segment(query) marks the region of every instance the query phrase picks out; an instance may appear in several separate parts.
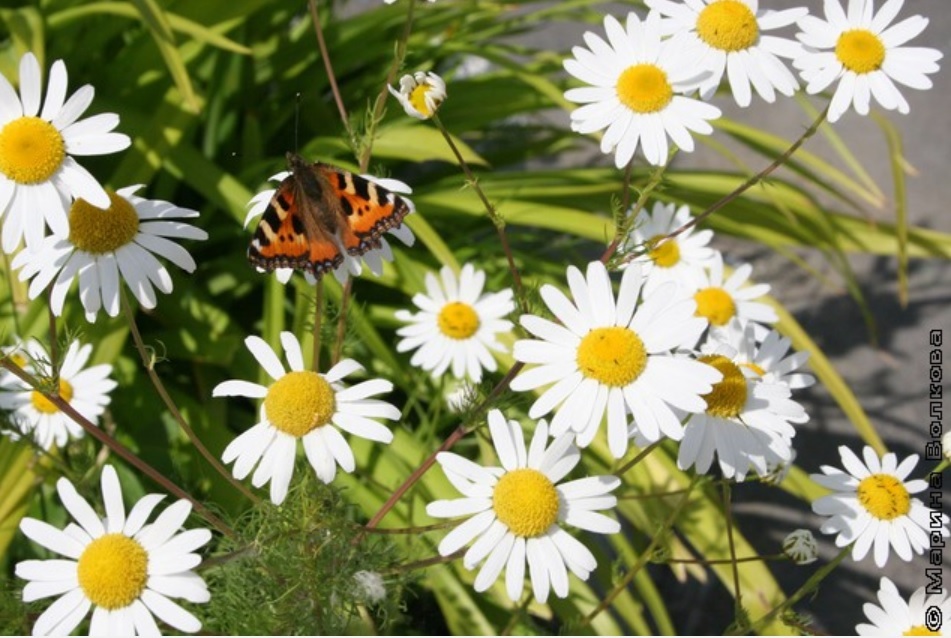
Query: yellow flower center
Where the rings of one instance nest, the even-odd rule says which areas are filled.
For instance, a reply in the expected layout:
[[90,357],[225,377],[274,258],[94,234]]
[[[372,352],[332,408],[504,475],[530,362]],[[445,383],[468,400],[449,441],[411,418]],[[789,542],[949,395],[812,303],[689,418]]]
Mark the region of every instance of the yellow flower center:
[[480,325],[479,317],[475,311],[470,305],[460,302],[449,302],[443,306],[437,318],[437,324],[442,333],[451,339],[464,340],[473,336],[477,331]]
[[736,313],[736,306],[731,296],[721,288],[711,287],[699,290],[694,296],[697,305],[696,316],[707,318],[710,324],[717,326],[725,326]]
[[111,191],[107,191],[111,202],[109,209],[102,209],[94,206],[82,199],[75,200],[69,212],[69,241],[80,250],[93,254],[105,254],[110,253],[131,242],[139,231],[139,216],[130,202]]
[[605,385],[616,387],[625,387],[640,376],[647,364],[647,352],[641,339],[634,331],[623,327],[605,327],[591,330],[582,340],[577,349],[576,362],[582,374]]
[[409,100],[414,109],[427,118],[432,116],[433,112],[429,107],[427,103],[426,96],[432,89],[432,87],[426,84],[419,84],[410,92]]
[[738,366],[723,355],[706,355],[699,358],[700,362],[705,363],[717,369],[723,375],[723,379],[715,385],[710,393],[702,396],[707,404],[706,414],[725,419],[734,419],[740,415],[746,403],[747,395],[747,381]]
[[887,474],[874,474],[860,481],[857,491],[857,496],[860,504],[872,515],[881,520],[891,520],[909,514],[911,501],[909,493],[901,481],[894,476]]
[[753,371],[757,376],[762,377],[766,374],[766,370],[754,362],[747,362],[739,365]]
[[669,104],[673,96],[673,92],[665,71],[653,64],[637,64],[629,67],[621,73],[616,85],[617,94],[620,101],[634,112],[643,114],[661,111]]
[[744,50],[752,46],[757,42],[759,34],[758,24],[755,16],[748,6],[738,0],[720,0],[709,5],[700,13],[696,25],[698,35],[702,41],[714,48],[729,52]]
[[10,179],[21,184],[34,184],[47,181],[58,169],[66,156],[64,140],[58,130],[50,123],[38,117],[28,116],[15,119],[6,124],[0,132],[0,171]]
[[311,371],[293,371],[286,374],[270,386],[264,401],[265,413],[269,422],[279,430],[293,436],[300,438],[317,428],[329,423],[336,407],[335,392],[328,382],[318,373]]
[[901,635],[908,636],[942,636],[941,632],[933,631],[922,625],[915,625],[907,630]]
[[836,56],[845,68],[858,74],[870,73],[879,69],[885,60],[886,52],[885,46],[879,37],[866,29],[855,29],[844,32],[839,36],[835,50]]
[[544,533],[556,522],[560,505],[558,494],[554,484],[543,474],[537,470],[524,468],[508,472],[500,478],[493,491],[493,508],[498,518],[515,535],[526,538],[536,537]]
[[[58,412],[60,409],[45,396],[37,390],[31,391],[31,401],[35,409],[40,412],[46,414],[52,414]],[[69,404],[74,394],[73,388],[70,383],[60,378],[59,383],[59,396]]]
[[112,533],[102,536],[88,544],[78,560],[77,575],[80,587],[93,604],[109,610],[123,609],[136,600],[145,588],[148,576],[148,553],[138,542],[120,533]]
[[649,256],[655,265],[664,268],[670,268],[676,265],[680,260],[680,251],[679,246],[676,240],[672,238],[659,243],[665,236],[663,235],[657,235],[647,241],[647,246],[649,249]]

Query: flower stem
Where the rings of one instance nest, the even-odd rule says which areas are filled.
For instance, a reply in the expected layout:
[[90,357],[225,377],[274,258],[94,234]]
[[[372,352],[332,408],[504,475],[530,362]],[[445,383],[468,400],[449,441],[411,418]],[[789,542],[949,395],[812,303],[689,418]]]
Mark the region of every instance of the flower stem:
[[647,201],[656,189],[663,182],[663,177],[667,169],[669,162],[662,165],[653,170],[646,185],[641,189],[640,194],[629,215],[627,213],[629,205],[631,189],[630,184],[632,176],[632,169],[633,161],[626,168],[622,193],[622,201],[614,239],[599,259],[606,265],[627,236],[636,220],[638,214],[645,206]]
[[318,280],[315,286],[315,306],[312,331],[313,340],[312,361],[312,370],[320,372],[320,363],[321,328],[323,309],[323,280]]
[[352,285],[353,280],[352,276],[348,276],[343,288],[337,326],[336,339],[334,346],[333,356],[331,362],[331,367],[339,362],[342,355],[343,344],[346,333],[346,322],[350,299],[352,295]]
[[372,114],[367,126],[364,145],[359,155],[359,161],[360,173],[366,173],[372,154],[372,150],[378,124],[381,120],[385,111],[385,106],[389,93],[388,88],[393,82],[405,58],[408,40],[411,33],[414,16],[415,0],[409,0],[406,17],[401,35],[396,44],[396,51],[384,84],[374,103]]
[[[828,104],[806,131],[779,157],[761,171],[748,179],[733,191],[716,202],[703,212],[673,231],[665,237],[652,244],[652,248],[657,248],[662,242],[676,237],[699,223],[717,211],[735,200],[746,191],[763,180],[779,167],[786,163],[793,154],[810,138],[815,134],[826,119],[829,109]],[[626,261],[638,256],[638,253],[627,256]]]
[[529,312],[520,273],[516,265],[505,231],[505,222],[494,207],[489,201],[479,184],[478,180],[465,160],[438,116],[434,114],[431,118],[457,160],[467,179],[467,183],[474,191],[482,203],[499,236],[500,243],[507,260],[509,269],[513,278],[515,290],[515,294],[518,299],[523,313]]
[[742,593],[740,583],[735,544],[732,514],[730,509],[731,501],[731,490],[729,482],[723,480],[722,487],[723,515],[726,522],[728,540],[734,585],[734,606],[737,619],[741,618],[743,613],[742,602]]
[[577,627],[584,627],[588,625],[601,613],[610,607],[618,596],[625,591],[634,578],[646,564],[654,550],[672,527],[688,502],[692,490],[698,482],[698,476],[693,476],[687,490],[677,504],[671,511],[659,530],[654,533],[650,543],[640,554],[636,562],[604,597],[595,609],[577,623]]
[[[366,525],[368,530],[376,527],[386,515],[412,486],[435,464],[436,456],[441,452],[447,451],[471,430],[463,423],[458,426],[437,449],[428,456],[418,468],[398,487]],[[524,366],[523,362],[516,362],[512,367],[487,396],[472,412],[478,414],[507,388],[512,379],[517,375]]]
[[121,304],[127,319],[136,348],[140,355],[144,367],[150,379],[158,394],[175,420],[191,442],[203,457],[227,480],[240,492],[253,503],[257,503],[261,500],[234,478],[228,470],[207,449],[181,414],[155,370],[153,357],[149,352],[144,343],[135,320],[134,314],[124,290],[122,289]]
[[330,86],[341,120],[348,135],[352,141],[353,133],[350,123],[348,114],[341,95],[324,36],[322,27],[316,4],[316,0],[309,0],[308,4],[309,10],[314,27],[320,53],[323,62]]
[[191,503],[195,512],[226,536],[235,537],[236,533],[225,522],[210,511],[205,505],[172,482],[104,431],[90,422],[56,392],[46,392],[39,380],[22,369],[7,356],[0,360],[0,365],[32,387],[82,428],[88,434],[106,446],[118,456],[143,473],[168,492]]

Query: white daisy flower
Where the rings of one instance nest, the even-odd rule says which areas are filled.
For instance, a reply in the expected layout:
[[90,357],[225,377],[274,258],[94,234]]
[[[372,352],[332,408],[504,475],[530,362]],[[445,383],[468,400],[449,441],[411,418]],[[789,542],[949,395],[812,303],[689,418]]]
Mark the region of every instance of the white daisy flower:
[[678,45],[693,51],[695,64],[712,72],[699,86],[702,99],[711,99],[726,73],[735,101],[744,108],[751,103],[751,87],[767,102],[774,103],[777,91],[791,97],[799,87],[796,77],[779,58],[797,58],[802,52],[801,44],[793,40],[763,33],[792,25],[809,13],[805,6],[775,11],[759,8],[759,0],[685,0],[679,3],[668,0],[646,0],[647,5],[669,19],[666,32],[673,35]]
[[797,37],[805,46],[804,52],[793,63],[807,84],[807,93],[815,94],[838,82],[829,109],[828,120],[835,123],[851,105],[859,115],[868,115],[871,97],[884,109],[908,114],[909,106],[896,84],[919,90],[931,89],[933,83],[927,76],[940,70],[937,62],[944,56],[940,51],[930,48],[902,46],[923,32],[929,20],[917,14],[892,25],[893,21],[903,6],[904,0],[887,0],[875,14],[873,0],[849,0],[847,13],[838,0],[824,0],[824,19],[813,16],[803,17],[798,24],[802,31]]
[[520,324],[539,339],[517,341],[512,352],[516,360],[539,365],[518,375],[511,383],[513,391],[524,391],[555,383],[533,403],[528,416],[535,419],[547,414],[560,404],[550,424],[554,437],[573,429],[580,447],[587,447],[594,438],[606,413],[609,449],[617,459],[627,451],[629,426],[626,410],[630,409],[639,432],[652,442],[664,435],[677,441],[684,435],[679,410],[695,413],[707,408],[702,398],[722,376],[715,369],[673,351],[696,344],[705,322],[695,316],[695,302],[679,293],[674,283],[666,283],[649,296],[640,296],[644,280],[639,264],[631,264],[623,273],[616,302],[607,270],[599,260],[588,265],[586,278],[574,265],[568,268],[567,277],[574,303],[552,285],[543,285],[540,291],[543,300],[562,325],[534,315],[522,315]]
[[708,264],[708,270],[700,275],[693,297],[696,302],[698,316],[704,319],[713,332],[718,332],[725,328],[734,317],[738,318],[742,325],[752,322],[757,340],[765,339],[768,329],[761,324],[770,324],[778,321],[778,317],[774,309],[764,303],[754,300],[767,294],[771,287],[767,284],[757,284],[744,287],[752,272],[752,265],[743,263],[724,281],[722,254],[716,252]]
[[[374,275],[379,276],[383,273],[383,261],[392,262],[394,258],[392,250],[385,237],[380,237],[381,247],[369,250],[359,258],[355,258],[343,251],[344,260],[333,272],[336,279],[342,284],[351,276],[355,277],[362,274],[362,263],[366,264]],[[405,196],[412,193],[412,188],[402,181],[390,178],[380,178],[364,174],[362,177],[394,193],[401,195],[401,199],[407,204],[410,213],[415,212],[415,204]],[[248,211],[244,223],[246,229],[250,222],[264,213],[277,189],[265,189],[252,197],[248,204]],[[407,246],[412,246],[415,242],[415,236],[407,224],[402,224],[398,227],[390,228],[387,232]],[[295,271],[290,268],[275,268],[274,273],[280,283],[286,284]],[[282,171],[270,177],[268,181],[275,181],[279,183],[292,174],[290,171]],[[301,271],[310,285],[315,285],[317,281],[310,272]],[[259,268],[258,272],[266,272]]]
[[655,202],[651,212],[641,209],[634,221],[633,226],[622,248],[625,252],[640,248],[648,251],[634,260],[641,265],[646,281],[644,294],[650,294],[661,284],[672,281],[686,288],[695,289],[704,267],[712,260],[715,250],[707,246],[714,235],[712,230],[698,230],[694,226],[674,237],[660,241],[689,222],[692,218],[688,207]]
[[601,151],[606,154],[614,151],[616,167],[622,168],[631,161],[639,145],[649,164],[663,165],[668,159],[668,136],[682,151],[693,152],[694,144],[691,133],[709,135],[714,130],[708,121],[721,117],[721,111],[716,107],[682,95],[694,90],[710,72],[698,67],[688,51],[662,40],[663,25],[660,14],[651,11],[643,23],[634,12],[628,14],[626,29],[611,15],[604,19],[607,41],[592,32],[585,32],[584,38],[588,48],[572,47],[574,58],[563,61],[566,71],[589,86],[571,89],[565,93],[565,99],[584,105],[571,112],[571,130],[585,134],[606,129],[601,141]]
[[156,306],[155,289],[167,294],[173,290],[171,275],[155,256],[163,257],[190,274],[197,265],[190,254],[172,239],[205,240],[208,236],[205,231],[177,219],[198,217],[199,213],[161,200],[147,200],[134,195],[141,185],[125,187],[109,195],[112,204],[106,209],[98,208],[81,199],[75,201],[70,209],[68,237],[51,236],[44,239],[36,251],[22,250],[12,261],[13,269],[20,269],[20,281],[30,280],[29,297],[34,300],[52,284],[50,306],[56,316],[62,314],[65,297],[74,279],[79,279],[79,293],[88,321],[93,322],[101,308],[111,317],[117,316],[120,309],[120,279],[124,281],[143,307],[150,309]]
[[[835,545],[840,548],[853,543],[852,558],[857,561],[862,560],[874,545],[874,561],[879,568],[884,567],[888,559],[890,547],[904,561],[911,561],[913,553],[921,554],[929,548],[929,511],[919,499],[910,496],[928,489],[926,480],[906,480],[918,462],[918,455],[911,455],[899,464],[895,453],[887,453],[880,459],[870,445],[863,448],[864,464],[847,446],[840,446],[839,450],[845,471],[829,466],[821,466],[822,474],[810,474],[811,479],[835,493],[817,499],[812,505],[813,511],[822,516],[829,516],[820,529],[823,533],[836,534]],[[941,537],[949,536],[947,515],[942,514]]]
[[70,481],[61,477],[56,485],[60,500],[75,522],[60,530],[42,521],[27,517],[20,522],[20,530],[30,539],[65,559],[22,561],[15,566],[16,575],[29,581],[23,589],[23,601],[28,602],[53,596],[60,596],[38,618],[33,627],[33,635],[68,635],[75,629],[93,608],[88,635],[161,635],[154,616],[178,631],[195,634],[203,626],[197,618],[170,598],[179,598],[194,603],[207,603],[211,597],[202,578],[192,570],[202,561],[195,551],[211,539],[210,530],[200,528],[180,531],[191,510],[191,504],[183,499],[169,506],[150,524],[145,523],[164,495],[148,494],[139,500],[127,516],[117,475],[111,464],[103,467],[101,479],[105,518],[101,517],[78,493]]
[[809,356],[809,352],[798,352],[785,356],[791,344],[789,339],[781,336],[776,330],[770,330],[758,345],[756,341],[756,328],[752,323],[743,324],[738,317],[733,317],[725,327],[717,332],[714,339],[710,340],[707,348],[711,353],[718,343],[724,343],[736,350],[737,354],[734,360],[742,369],[746,376],[766,382],[784,384],[792,390],[802,389],[814,384],[815,378],[811,375],[796,371],[805,364]]
[[[41,448],[48,450],[66,445],[70,438],[81,438],[84,434],[83,429],[42,394],[17,377],[11,377],[8,384],[0,393],[0,408],[11,411],[13,424],[23,436],[31,436]],[[73,341],[63,357],[58,374],[58,395],[91,423],[98,424],[98,420],[111,400],[109,394],[118,384],[109,377],[113,367],[105,363],[85,368],[92,352],[92,344],[81,345],[78,341]],[[39,368],[46,378],[53,378],[53,372],[49,367],[49,356],[40,344],[33,340],[24,343],[25,360],[29,361],[28,371],[35,373]]]
[[907,601],[902,597],[894,583],[887,577],[882,577],[877,595],[880,606],[873,603],[865,603],[862,609],[870,623],[860,623],[855,627],[856,634],[862,636],[940,636],[942,625],[951,615],[951,598],[945,593],[926,595],[925,587],[918,588]]
[[95,90],[89,85],[82,86],[67,100],[67,71],[62,59],[55,61],[50,70],[45,102],[41,109],[41,69],[35,56],[28,52],[21,58],[19,70],[20,96],[16,93],[6,78],[0,75],[0,215],[3,219],[2,248],[5,253],[11,254],[23,237],[28,247],[36,247],[44,237],[47,224],[54,234],[65,235],[69,232],[67,213],[70,198],[82,198],[103,207],[108,206],[109,198],[100,184],[73,156],[102,155],[121,151],[131,144],[129,136],[111,131],[119,124],[119,116],[113,113],[103,113],[84,119],[79,119],[92,102]]
[[[729,344],[714,339],[704,347],[705,354],[698,359],[722,373],[722,380],[704,397],[707,407],[705,413],[690,415],[678,454],[678,467],[685,469],[693,466],[700,475],[709,471],[715,454],[723,477],[743,481],[751,468],[759,477],[766,477],[779,466],[791,464],[793,456],[792,441],[796,431],[791,423],[805,423],[808,417],[801,405],[790,399],[790,389],[784,384],[761,379],[749,366],[749,359]],[[743,337],[748,341],[752,340],[752,334],[748,331]],[[742,350],[749,352],[749,344]]]
[[394,438],[392,432],[375,419],[399,419],[400,411],[391,404],[369,397],[391,391],[394,386],[388,380],[372,379],[347,388],[340,382],[348,375],[364,368],[352,359],[343,359],[324,374],[305,369],[301,344],[291,332],[282,332],[280,338],[290,370],[285,370],[277,355],[263,339],[252,335],[245,339],[246,346],[274,382],[267,386],[244,380],[231,380],[218,384],[213,391],[214,397],[235,396],[261,399],[261,421],[229,443],[222,456],[225,463],[235,462],[233,472],[236,479],[244,479],[258,465],[251,482],[258,489],[270,481],[270,496],[273,503],[280,504],[285,499],[294,469],[298,439],[302,442],[308,460],[321,481],[328,484],[335,478],[337,465],[347,473],[355,471],[355,462],[352,450],[340,431],[377,442],[388,443]]
[[398,91],[391,86],[387,87],[390,93],[399,101],[407,115],[422,120],[431,118],[436,112],[447,96],[446,85],[443,79],[433,72],[419,72],[412,74],[407,74],[401,77]]
[[497,369],[496,362],[489,350],[505,353],[506,349],[496,338],[498,334],[510,331],[514,324],[503,318],[515,309],[511,288],[494,293],[482,293],[486,274],[469,264],[465,264],[457,277],[447,265],[440,270],[441,284],[432,272],[426,274],[425,280],[428,296],[418,292],[412,300],[421,312],[411,313],[407,310],[397,310],[395,318],[411,324],[397,329],[397,334],[404,338],[397,344],[397,352],[416,350],[410,363],[430,372],[437,378],[449,368],[456,378],[468,377],[475,382],[481,381],[483,369],[493,372]]
[[507,421],[498,409],[488,413],[489,428],[500,467],[484,467],[454,453],[440,452],[436,458],[450,482],[463,494],[463,498],[436,501],[427,505],[427,514],[439,518],[472,516],[443,537],[438,550],[445,557],[472,542],[462,561],[468,571],[485,560],[473,584],[476,591],[485,591],[495,582],[504,567],[506,591],[512,601],[519,601],[523,590],[526,562],[536,602],[545,603],[550,590],[563,599],[569,592],[568,570],[585,581],[597,565],[594,555],[559,524],[563,523],[592,532],[610,534],[620,531],[619,523],[598,512],[616,506],[616,497],[609,493],[621,484],[615,476],[594,476],[558,484],[580,462],[580,453],[566,432],[548,444],[548,428],[545,420],[539,422],[527,452],[522,428],[516,420]]
[[811,531],[804,529],[798,529],[787,535],[782,544],[782,552],[792,561],[798,565],[804,565],[814,563],[818,558],[818,544],[814,536]]

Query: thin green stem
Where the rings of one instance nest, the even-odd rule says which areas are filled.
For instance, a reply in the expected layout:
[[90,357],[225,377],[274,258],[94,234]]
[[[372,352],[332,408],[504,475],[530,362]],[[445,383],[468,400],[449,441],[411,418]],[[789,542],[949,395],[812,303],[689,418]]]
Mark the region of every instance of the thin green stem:
[[651,541],[641,554],[635,563],[605,596],[598,606],[594,609],[577,624],[580,628],[588,625],[601,613],[610,607],[616,598],[625,590],[635,577],[646,564],[660,541],[673,526],[683,509],[689,501],[690,493],[698,481],[698,477],[694,475],[687,490],[659,529],[654,533]]
[[346,334],[346,322],[349,305],[352,294],[353,280],[353,276],[348,276],[343,288],[337,326],[336,339],[334,346],[333,356],[331,362],[331,367],[339,362],[342,355],[342,351]]
[[39,380],[21,368],[7,356],[0,360],[0,365],[32,387],[82,428],[88,434],[106,446],[115,454],[140,471],[168,492],[191,503],[195,512],[223,534],[230,537],[236,536],[235,532],[221,519],[214,514],[200,501],[172,482],[104,431],[96,426],[82,415],[56,392],[46,392]]
[[742,597],[736,553],[733,521],[730,507],[731,503],[731,490],[729,482],[723,480],[722,487],[723,513],[726,524],[733,580],[735,602],[734,604],[738,619],[742,606]]
[[312,361],[312,370],[320,372],[320,359],[321,329],[323,310],[323,284],[322,280],[318,280],[315,286],[315,306],[312,331],[313,340]]
[[144,367],[157,393],[179,426],[202,456],[208,461],[210,465],[240,492],[253,503],[259,503],[260,499],[234,478],[231,474],[204,445],[191,427],[184,419],[155,370],[153,358],[143,341],[136,322],[134,312],[130,305],[124,289],[121,296],[121,304],[130,328],[130,332]]
[[657,441],[649,445],[640,452],[630,461],[626,463],[617,469],[614,474],[618,476],[622,475],[629,470],[634,467],[650,454],[655,449],[660,445],[661,441]]
[[490,219],[495,227],[514,282],[515,294],[518,299],[523,313],[528,313],[529,310],[520,273],[515,263],[513,254],[505,232],[505,223],[495,208],[490,202],[479,184],[478,180],[456,145],[451,136],[437,115],[433,114],[432,120],[455,156],[460,167],[466,176],[467,182],[479,198]]
[[408,40],[412,31],[415,6],[415,0],[409,0],[407,12],[400,38],[397,40],[395,56],[387,73],[385,82],[376,98],[365,136],[364,146],[359,155],[359,165],[361,174],[367,172],[372,154],[372,150],[378,124],[382,120],[389,91],[405,58]]

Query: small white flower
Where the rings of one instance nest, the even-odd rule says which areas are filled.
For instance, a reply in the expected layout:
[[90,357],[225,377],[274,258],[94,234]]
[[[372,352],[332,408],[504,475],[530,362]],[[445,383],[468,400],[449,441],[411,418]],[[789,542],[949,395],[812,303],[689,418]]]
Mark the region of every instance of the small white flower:
[[431,502],[426,509],[430,516],[442,518],[466,516],[471,517],[447,534],[439,544],[440,555],[447,556],[472,542],[463,559],[464,566],[470,570],[485,559],[473,586],[479,592],[487,590],[505,569],[506,592],[512,601],[519,601],[523,590],[526,562],[536,602],[545,603],[551,589],[561,599],[569,594],[568,570],[584,581],[597,566],[595,556],[581,543],[562,528],[561,523],[596,533],[611,534],[621,530],[618,522],[596,511],[616,507],[616,498],[609,493],[620,485],[620,480],[612,476],[593,476],[558,484],[580,462],[580,453],[567,433],[549,442],[547,422],[539,421],[528,451],[525,445],[522,427],[514,420],[507,421],[499,410],[492,410],[488,415],[489,429],[501,467],[484,467],[454,453],[442,452],[436,458],[450,482],[463,494],[463,498]]
[[707,246],[713,236],[713,231],[690,228],[675,237],[661,240],[690,221],[691,217],[689,207],[655,202],[651,213],[643,208],[637,216],[622,249],[627,251],[641,247],[648,251],[633,261],[641,265],[646,281],[644,294],[650,294],[661,284],[671,281],[685,288],[695,289],[704,269],[713,258],[715,250]]
[[[342,253],[344,260],[333,272],[336,279],[342,284],[351,276],[359,276],[362,272],[362,262],[366,263],[374,275],[379,276],[383,273],[383,261],[392,262],[394,258],[392,250],[385,237],[380,237],[381,248],[372,249],[356,259],[345,252]],[[413,193],[411,187],[399,180],[388,178],[380,178],[365,174],[360,176],[394,193],[399,194],[408,207],[410,213],[415,212],[415,204],[404,195]],[[264,214],[277,189],[266,189],[254,195],[248,203],[248,210],[244,223],[245,229],[252,220]],[[415,235],[406,223],[386,231],[407,246],[412,246],[415,242]],[[275,275],[280,283],[287,284],[294,272],[293,268],[275,268]],[[288,171],[282,171],[270,177],[269,181],[280,182],[292,174]],[[315,285],[317,281],[310,272],[301,271],[309,285]]]
[[759,8],[759,0],[685,0],[679,3],[668,0],[647,0],[647,5],[670,19],[667,30],[682,48],[693,51],[695,64],[710,69],[711,75],[700,84],[700,93],[704,100],[712,98],[724,75],[727,75],[733,96],[738,105],[745,107],[751,103],[751,87],[767,102],[774,103],[776,91],[791,97],[799,87],[794,75],[779,58],[795,58],[802,53],[802,46],[794,40],[763,33],[794,24],[809,12],[805,7],[792,8],[776,11]]
[[804,529],[798,529],[786,536],[782,544],[783,553],[793,561],[796,565],[805,565],[814,562],[818,559],[818,544],[811,531]]
[[222,454],[225,463],[235,462],[233,472],[236,478],[243,479],[258,465],[251,482],[257,488],[269,482],[272,503],[279,504],[285,500],[294,469],[298,439],[302,443],[308,460],[321,481],[328,484],[335,478],[337,466],[349,473],[355,469],[355,460],[350,446],[339,431],[377,442],[388,443],[393,439],[392,431],[374,419],[399,419],[400,411],[389,403],[368,397],[391,391],[394,386],[389,381],[374,379],[346,388],[340,382],[348,375],[364,368],[352,359],[343,359],[324,374],[305,369],[301,344],[291,332],[282,332],[280,338],[290,370],[286,371],[278,356],[262,338],[252,336],[245,339],[246,346],[274,382],[267,386],[243,380],[230,380],[218,384],[213,391],[214,397],[239,396],[263,400],[260,411],[260,421],[229,444]]
[[[39,446],[47,450],[54,446],[63,447],[71,438],[81,438],[84,434],[83,429],[42,394],[17,377],[10,377],[8,385],[0,393],[0,408],[13,411],[13,423],[23,436],[31,436]],[[77,341],[72,341],[63,358],[58,374],[59,396],[90,422],[97,424],[98,420],[111,400],[109,394],[118,384],[109,377],[112,370],[112,365],[101,364],[85,368],[92,351],[91,344],[82,345]],[[35,375],[40,369],[47,378],[53,376],[49,366],[49,356],[38,342],[29,339],[24,346],[26,357],[32,364],[27,366],[27,371]]]
[[155,257],[163,257],[188,273],[195,271],[196,263],[190,254],[172,239],[205,240],[208,236],[205,231],[177,219],[197,217],[199,213],[161,200],[147,200],[133,194],[142,186],[130,186],[109,194],[110,206],[106,209],[95,207],[84,200],[76,200],[70,210],[68,235],[45,237],[36,251],[22,250],[12,261],[13,269],[20,269],[20,281],[30,280],[29,297],[34,300],[51,284],[50,306],[56,316],[62,314],[65,297],[74,279],[79,279],[79,293],[88,321],[93,322],[101,309],[114,318],[120,311],[120,279],[124,281],[143,307],[152,309],[156,304],[155,288],[168,295],[174,289],[168,269]]
[[388,86],[389,91],[402,105],[407,115],[422,120],[428,119],[433,116],[447,96],[446,85],[443,79],[433,72],[419,72],[408,74],[400,78],[398,91]]
[[[699,360],[721,371],[723,379],[704,397],[707,407],[705,413],[690,415],[678,455],[678,465],[682,470],[694,466],[698,473],[707,473],[716,454],[721,473],[726,477],[742,481],[751,468],[761,477],[765,477],[778,466],[791,463],[793,458],[792,441],[796,431],[791,423],[804,423],[808,417],[801,405],[790,399],[790,390],[785,384],[763,380],[749,365],[750,360],[740,352],[750,352],[752,346],[746,345],[739,349],[715,338],[702,349],[705,353]],[[743,336],[744,341],[752,342],[752,332],[748,329]]]
[[951,461],[951,431],[944,433],[941,439],[942,450],[945,458],[949,461]]
[[882,577],[877,595],[880,606],[872,603],[864,603],[863,611],[870,623],[859,623],[855,629],[857,635],[866,636],[918,636],[941,635],[942,623],[951,618],[951,598],[946,593],[926,595],[925,587],[919,587],[906,602],[894,584],[888,577]]
[[755,300],[767,294],[771,287],[767,284],[758,284],[745,286],[752,272],[752,265],[742,263],[724,282],[724,271],[721,253],[716,252],[708,265],[708,270],[700,276],[693,296],[697,306],[697,315],[705,320],[713,333],[721,332],[735,316],[744,327],[752,322],[757,340],[764,339],[769,330],[761,324],[771,324],[778,321],[778,317],[774,309],[764,303]]
[[3,219],[2,248],[5,253],[11,254],[23,237],[30,248],[37,247],[45,235],[46,224],[55,234],[66,235],[69,231],[67,212],[71,198],[82,198],[100,207],[109,206],[109,197],[97,180],[72,157],[110,154],[127,148],[131,142],[127,135],[111,132],[119,124],[119,116],[113,113],[103,113],[84,119],[79,119],[92,102],[95,89],[85,84],[67,99],[67,71],[61,59],[51,66],[45,101],[41,109],[41,71],[36,57],[30,52],[21,57],[19,70],[20,96],[18,96],[6,78],[0,75],[0,215]]
[[614,153],[616,166],[621,169],[630,162],[639,146],[651,165],[664,165],[668,158],[668,136],[682,151],[693,152],[694,144],[691,133],[709,135],[714,131],[708,120],[720,118],[721,112],[717,107],[683,95],[694,90],[710,73],[697,65],[690,51],[662,40],[663,20],[658,12],[650,12],[643,23],[634,12],[628,14],[626,29],[612,16],[606,16],[604,22],[607,41],[591,31],[583,36],[588,48],[572,47],[574,58],[563,61],[566,71],[589,86],[570,89],[564,94],[567,100],[583,105],[570,114],[572,130],[584,134],[606,129],[601,141],[601,152]]
[[801,31],[797,38],[806,46],[803,54],[794,61],[794,66],[799,69],[808,93],[815,94],[838,82],[829,109],[828,120],[835,123],[851,105],[859,115],[868,115],[871,97],[886,110],[896,110],[903,114],[909,113],[909,106],[896,84],[919,90],[931,89],[933,83],[927,76],[940,70],[937,63],[944,55],[932,48],[902,46],[923,32],[929,20],[917,14],[892,25],[905,0],[887,0],[876,14],[873,0],[849,0],[847,13],[838,0],[824,0],[824,20],[814,16],[803,17],[798,23]]
[[[869,445],[863,448],[864,464],[848,447],[840,446],[839,450],[845,472],[830,466],[821,466],[822,474],[810,474],[811,478],[822,486],[833,490],[833,494],[821,497],[812,504],[813,512],[828,517],[820,529],[823,533],[836,534],[835,545],[840,548],[853,543],[852,556],[855,561],[862,560],[874,544],[874,561],[879,568],[884,567],[888,559],[890,547],[904,561],[911,561],[913,553],[920,554],[929,548],[929,511],[919,499],[910,496],[928,489],[927,482],[919,479],[906,481],[918,462],[918,455],[911,455],[899,464],[895,453],[887,453],[881,459]],[[942,514],[941,537],[949,536],[947,515]]]
[[515,309],[511,288],[494,293],[483,293],[485,273],[466,263],[457,277],[447,265],[440,270],[441,282],[431,273],[426,273],[425,281],[428,295],[416,294],[412,300],[421,312],[411,313],[407,310],[400,310],[395,313],[396,318],[410,324],[397,330],[397,334],[404,338],[397,343],[397,351],[404,352],[416,349],[410,363],[430,372],[436,378],[449,369],[456,378],[468,377],[475,382],[481,381],[483,370],[494,371],[498,368],[490,350],[505,352],[507,348],[497,341],[497,334],[511,331],[512,323],[503,318]]
[[60,530],[40,520],[25,517],[19,526],[24,535],[48,550],[66,557],[62,559],[20,561],[15,568],[16,575],[29,581],[23,589],[23,602],[59,596],[38,618],[33,627],[33,635],[66,635],[71,633],[93,608],[88,635],[161,635],[154,616],[181,632],[196,633],[201,629],[201,621],[170,599],[179,598],[194,603],[207,603],[211,598],[204,580],[193,571],[202,560],[195,551],[211,539],[211,531],[201,528],[179,531],[191,512],[191,504],[183,498],[168,507],[150,524],[145,523],[164,496],[150,493],[141,498],[127,515],[117,474],[110,464],[102,469],[101,484],[106,516],[102,518],[78,493],[74,486],[65,478],[58,479],[57,490],[61,501],[75,522]]

